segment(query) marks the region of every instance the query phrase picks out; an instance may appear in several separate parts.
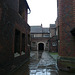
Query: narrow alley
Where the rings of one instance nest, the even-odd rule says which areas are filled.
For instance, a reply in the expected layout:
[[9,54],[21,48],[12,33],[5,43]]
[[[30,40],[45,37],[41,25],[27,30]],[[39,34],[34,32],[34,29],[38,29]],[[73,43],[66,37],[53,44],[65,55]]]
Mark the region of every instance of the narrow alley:
[[46,50],[46,52],[44,51],[45,52],[40,51],[42,52],[35,51],[32,51],[30,54],[30,60],[23,65],[21,66],[23,67],[21,67],[15,71],[8,75],[75,75],[75,74],[71,73],[63,72],[58,70],[56,62],[49,54]]
[[[0,75],[75,75],[75,0],[0,0]],[[55,56],[53,55],[54,53],[55,55]],[[56,55],[57,53],[57,57]]]

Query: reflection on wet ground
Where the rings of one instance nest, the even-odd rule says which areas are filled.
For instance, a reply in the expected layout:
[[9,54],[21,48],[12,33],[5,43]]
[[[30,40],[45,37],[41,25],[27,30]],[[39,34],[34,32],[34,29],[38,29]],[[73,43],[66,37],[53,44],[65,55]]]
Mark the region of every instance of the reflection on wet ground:
[[73,74],[66,72],[58,71],[57,65],[55,60],[51,57],[50,56],[47,51],[46,53],[45,51],[43,52],[32,51],[30,54],[30,61],[29,61],[26,63],[16,71],[10,75],[75,75],[75,74],[71,73]]
[[[33,62],[30,63],[32,64],[29,64],[30,71],[30,75],[58,75],[56,67],[56,61],[52,60],[54,59],[50,57],[47,52],[43,52],[42,55],[40,51],[38,54],[39,54],[36,60],[33,61],[36,61],[37,59],[37,63]],[[35,57],[35,56],[34,55],[34,57]],[[42,58],[39,58],[40,57]],[[31,61],[32,61],[32,60],[31,59]]]

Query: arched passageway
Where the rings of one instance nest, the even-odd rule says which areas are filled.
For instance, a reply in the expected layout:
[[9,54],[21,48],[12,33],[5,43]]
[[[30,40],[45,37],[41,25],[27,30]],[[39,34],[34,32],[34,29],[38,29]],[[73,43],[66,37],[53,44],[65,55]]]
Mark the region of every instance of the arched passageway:
[[40,51],[44,50],[44,44],[43,43],[39,43],[38,46],[38,50],[42,50]]

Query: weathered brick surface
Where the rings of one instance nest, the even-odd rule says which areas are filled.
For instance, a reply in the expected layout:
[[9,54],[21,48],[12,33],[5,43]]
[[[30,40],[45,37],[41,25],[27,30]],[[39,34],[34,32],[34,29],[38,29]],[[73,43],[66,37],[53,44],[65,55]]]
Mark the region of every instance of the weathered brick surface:
[[[75,27],[74,16],[74,9],[73,5],[74,7],[74,2],[73,1],[75,0],[70,1],[68,0],[61,0],[60,4],[59,5],[59,9],[60,7],[59,12],[59,20],[60,32],[59,30],[60,34],[59,32],[60,38],[60,47],[59,54],[62,56],[69,56],[74,57],[75,56],[74,51],[75,53],[75,45],[74,47],[75,43],[74,44],[75,40],[71,34],[71,32],[70,34],[71,29]],[[61,9],[62,9],[62,10],[61,11]]]
[[[75,38],[71,33],[70,31],[74,28],[75,28],[75,0],[58,0],[58,15],[59,29],[59,37],[60,41],[59,52],[58,50],[60,58],[57,60],[59,61],[58,64],[59,68],[63,69],[64,68],[64,69],[69,70],[73,68],[74,70],[75,68],[75,66],[71,66],[73,62],[74,64],[75,62],[72,60],[75,60],[74,57],[75,59]],[[71,64],[67,65],[69,64],[66,64],[70,62],[64,62],[67,61],[73,61],[69,63]],[[63,61],[61,61],[62,59],[63,57]],[[65,59],[66,57],[66,61]],[[65,66],[65,68],[63,67]],[[67,59],[68,58],[70,59]]]
[[[3,3],[0,8],[0,60],[1,58],[0,63],[0,73],[3,73],[4,71],[5,74],[9,71],[12,69],[15,69],[12,67],[14,64],[15,68],[18,64],[19,65],[29,57],[29,50],[30,50],[28,46],[28,39],[29,41],[28,36],[30,33],[30,27],[19,14],[19,13],[10,7],[8,7],[6,3]],[[14,43],[15,39],[15,31],[16,29],[20,31],[20,53],[22,50],[22,34],[25,34],[25,53],[26,51],[25,55],[22,55],[16,58],[14,58],[14,45],[15,41]],[[2,12],[1,14],[1,10],[2,8]],[[0,74],[0,75],[4,75],[4,74]]]
[[0,9],[0,19],[1,21],[2,10],[1,6]]
[[[38,50],[37,47],[38,49],[38,44],[41,43],[45,44],[44,45],[44,50],[47,50],[48,52],[49,48],[49,44],[48,40],[51,38],[47,37],[33,37],[35,38],[31,38],[31,42],[35,42],[37,44],[35,46],[31,46],[31,50]],[[48,43],[48,47],[47,48],[46,43]]]
[[19,11],[19,0],[4,0],[5,4],[6,2],[8,6],[17,12]]
[[[49,51],[52,52],[58,52],[58,46],[57,37],[54,37],[50,38],[50,45],[49,43],[50,47]],[[53,44],[53,42],[56,43],[56,46],[53,46],[52,42]]]

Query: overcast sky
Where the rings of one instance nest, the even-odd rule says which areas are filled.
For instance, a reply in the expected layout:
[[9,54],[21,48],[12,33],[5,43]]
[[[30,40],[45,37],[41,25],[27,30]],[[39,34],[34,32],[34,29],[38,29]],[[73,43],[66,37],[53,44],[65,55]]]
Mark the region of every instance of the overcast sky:
[[31,26],[41,25],[42,23],[43,27],[49,27],[50,24],[54,24],[56,20],[57,16],[57,0],[27,0],[29,6],[31,10],[31,12],[32,13],[28,14],[28,24]]

